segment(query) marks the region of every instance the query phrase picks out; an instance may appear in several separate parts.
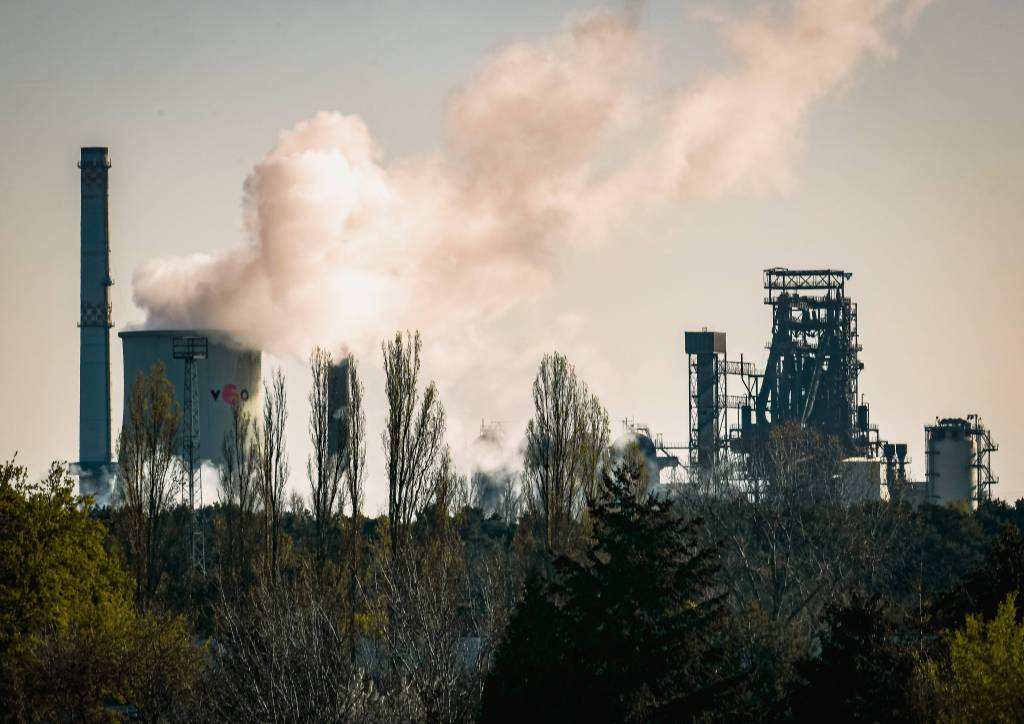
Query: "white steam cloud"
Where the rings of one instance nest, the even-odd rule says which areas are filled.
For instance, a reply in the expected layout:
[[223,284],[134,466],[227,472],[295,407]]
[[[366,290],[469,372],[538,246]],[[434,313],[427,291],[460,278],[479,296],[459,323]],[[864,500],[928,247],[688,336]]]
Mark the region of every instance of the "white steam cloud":
[[[155,259],[139,267],[134,278],[135,301],[147,311],[147,325],[226,329],[243,342],[282,356],[304,356],[316,344],[377,360],[380,340],[399,329],[419,328],[432,348],[444,350],[446,370],[453,375],[479,357],[486,329],[503,314],[549,285],[562,248],[606,242],[632,215],[681,200],[786,191],[792,181],[794,160],[799,156],[802,125],[812,103],[848,83],[867,59],[886,56],[928,0],[797,0],[782,10],[762,7],[743,17],[713,17],[734,60],[726,71],[706,73],[685,85],[668,85],[658,78],[657,40],[641,28],[633,11],[596,10],[570,19],[559,34],[541,41],[510,44],[489,57],[446,102],[443,142],[435,152],[410,158],[387,160],[360,117],[325,111],[280,133],[276,146],[253,170],[244,185],[245,240],[222,254]],[[516,350],[490,348],[490,357],[514,356]]]

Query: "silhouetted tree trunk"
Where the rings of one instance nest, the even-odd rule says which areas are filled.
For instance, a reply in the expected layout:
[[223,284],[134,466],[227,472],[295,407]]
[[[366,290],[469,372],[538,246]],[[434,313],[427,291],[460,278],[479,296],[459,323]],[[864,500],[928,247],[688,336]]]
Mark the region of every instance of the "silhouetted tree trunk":
[[284,431],[287,420],[287,398],[283,373],[279,368],[274,371],[269,386],[264,380],[264,395],[262,417],[262,428],[256,438],[256,459],[260,501],[266,521],[266,556],[271,579],[276,580],[279,573],[279,563],[282,534],[282,520],[285,508],[285,489],[289,473],[288,459]]
[[226,544],[221,552],[226,584],[236,593],[244,591],[251,583],[255,553],[253,549],[256,538],[255,522],[258,499],[258,455],[256,424],[251,415],[236,401],[232,406],[232,425],[226,434],[222,446],[224,462],[221,467],[220,486],[220,496],[225,518],[224,540]]
[[315,557],[318,574],[322,574],[327,555],[327,538],[343,503],[344,491],[340,483],[346,466],[341,445],[332,446],[332,440],[337,431],[331,428],[344,423],[333,415],[335,411],[331,409],[330,371],[332,364],[331,355],[321,348],[316,347],[311,357],[312,387],[309,395],[310,411],[309,429],[313,450],[307,462],[307,472],[311,485],[313,515],[315,531]]
[[365,413],[363,407],[363,386],[358,374],[358,368],[355,360],[350,358],[348,368],[349,405],[346,413],[347,435],[347,467],[345,477],[348,498],[351,505],[348,586],[350,659],[355,663],[357,634],[356,620],[359,570],[361,558],[362,530],[362,507],[364,498],[363,481],[365,474]]

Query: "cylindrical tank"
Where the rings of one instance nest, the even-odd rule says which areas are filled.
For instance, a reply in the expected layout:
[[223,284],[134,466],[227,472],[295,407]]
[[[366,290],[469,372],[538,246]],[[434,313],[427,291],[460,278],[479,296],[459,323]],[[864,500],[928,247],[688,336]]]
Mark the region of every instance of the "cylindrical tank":
[[970,502],[974,500],[977,483],[977,471],[974,466],[976,451],[975,441],[968,421],[956,418],[939,420],[936,425],[926,428],[926,474],[929,502],[940,505],[956,501]]
[[643,456],[647,474],[647,492],[656,489],[660,482],[660,473],[661,467],[656,448],[654,443],[649,436],[640,432],[628,431],[615,440],[611,446],[613,461],[617,463],[623,460],[630,445],[635,444]]
[[196,360],[200,437],[200,458],[218,465],[223,462],[222,443],[232,424],[232,404],[237,400],[251,415],[260,415],[261,380],[261,352],[244,349],[232,343],[225,334],[216,331],[190,330],[143,330],[119,332],[122,343],[124,366],[124,420],[127,415],[132,386],[139,373],[149,374],[154,364],[159,361],[163,363],[168,377],[174,386],[177,401],[185,410],[184,389],[185,361],[173,357],[173,341],[176,337],[199,336],[209,338],[207,359]]

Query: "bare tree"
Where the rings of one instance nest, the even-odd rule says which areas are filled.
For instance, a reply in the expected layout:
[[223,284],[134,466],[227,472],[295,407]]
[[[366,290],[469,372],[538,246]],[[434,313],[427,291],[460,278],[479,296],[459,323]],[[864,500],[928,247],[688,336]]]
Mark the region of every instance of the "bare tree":
[[435,516],[435,528],[440,529],[447,529],[456,513],[468,504],[469,497],[468,484],[465,476],[458,473],[452,460],[449,446],[445,445],[440,454],[430,497],[430,505]]
[[176,490],[174,476],[182,413],[174,395],[174,387],[167,377],[164,365],[158,361],[147,375],[140,372],[132,386],[126,423],[121,432],[118,444],[118,476],[117,499],[121,509],[120,516],[125,525],[130,559],[136,581],[138,598],[145,606],[155,594],[163,571],[165,553],[167,513],[173,504]]
[[739,619],[750,622],[760,617],[775,627],[808,640],[824,607],[857,586],[882,585],[890,574],[905,511],[901,505],[863,499],[863,490],[846,475],[842,464],[843,450],[837,439],[793,423],[775,427],[766,439],[755,445],[745,465],[737,470],[724,466],[685,494],[682,503],[704,519],[708,537],[720,544],[724,582],[729,583],[732,604],[746,614]]
[[232,425],[226,433],[222,445],[223,462],[221,468],[219,496],[224,515],[223,541],[221,548],[225,582],[235,591],[245,590],[251,582],[257,537],[256,518],[259,495],[259,450],[257,440],[258,435],[255,421],[237,400],[232,406]]
[[302,517],[308,514],[305,499],[298,491],[293,491],[288,497],[288,511],[298,517]]
[[272,586],[260,581],[245,601],[222,600],[216,608],[214,625],[218,644],[211,649],[209,719],[215,721],[389,722],[426,720],[408,686],[398,685],[390,691],[381,691],[367,673],[352,666],[332,614],[332,606],[306,577],[301,575],[287,586]]
[[364,498],[363,482],[365,475],[365,457],[366,453],[365,440],[365,412],[363,406],[364,387],[359,377],[357,362],[350,358],[348,366],[349,386],[349,402],[345,417],[347,428],[346,433],[347,449],[345,479],[348,499],[355,519],[360,516]]
[[311,356],[312,387],[309,396],[310,409],[309,430],[313,451],[307,462],[307,474],[311,484],[312,506],[315,534],[315,556],[318,571],[322,573],[327,558],[327,539],[343,504],[344,490],[341,483],[346,466],[343,443],[335,440],[344,439],[339,435],[338,426],[344,424],[342,415],[339,419],[332,407],[333,391],[331,387],[332,361],[331,354],[317,346]]
[[422,706],[425,721],[467,721],[476,701],[471,697],[474,651],[467,651],[467,642],[463,637],[467,622],[462,614],[467,600],[467,580],[461,547],[438,538],[423,544],[410,543],[396,558],[386,548],[372,567],[369,576],[369,599],[385,602],[389,612],[388,623],[383,632],[387,667],[394,681],[407,681]]
[[550,552],[559,552],[568,541],[573,521],[577,520],[584,507],[586,497],[593,489],[602,462],[606,459],[609,435],[608,416],[598,401],[586,388],[565,356],[557,352],[544,357],[533,386],[535,414],[527,426],[523,478],[528,504],[544,523],[545,548]]
[[388,403],[388,414],[382,438],[389,486],[388,509],[391,532],[392,553],[396,554],[405,543],[412,522],[416,515],[429,500],[442,451],[445,426],[445,414],[434,383],[429,383],[422,395],[418,389],[421,343],[420,334],[397,333],[392,341],[382,344]]
[[350,657],[354,663],[356,655],[356,622],[359,568],[361,559],[362,527],[362,507],[364,499],[363,481],[365,476],[365,412],[363,408],[364,389],[358,374],[358,367],[355,359],[350,359],[347,372],[348,376],[349,401],[345,417],[347,429],[346,442],[348,450],[345,482],[351,513],[348,549],[349,554],[348,587],[349,632]]
[[284,431],[287,420],[287,398],[283,373],[279,368],[274,371],[269,384],[264,380],[264,395],[262,415],[262,429],[256,437],[256,458],[260,501],[265,519],[266,558],[271,578],[275,580],[279,573],[279,563],[282,535],[282,523],[285,506],[285,489],[289,473],[289,466]]

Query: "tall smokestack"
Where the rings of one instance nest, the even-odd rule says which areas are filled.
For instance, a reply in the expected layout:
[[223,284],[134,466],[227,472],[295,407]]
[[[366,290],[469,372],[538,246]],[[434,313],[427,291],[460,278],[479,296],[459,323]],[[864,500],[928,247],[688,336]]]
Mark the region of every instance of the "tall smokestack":
[[79,487],[82,494],[102,496],[108,492],[109,467],[111,463],[110,340],[112,323],[109,231],[108,224],[108,171],[110,164],[107,147],[90,147],[81,149],[81,231],[80,390],[80,424]]

